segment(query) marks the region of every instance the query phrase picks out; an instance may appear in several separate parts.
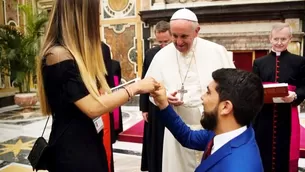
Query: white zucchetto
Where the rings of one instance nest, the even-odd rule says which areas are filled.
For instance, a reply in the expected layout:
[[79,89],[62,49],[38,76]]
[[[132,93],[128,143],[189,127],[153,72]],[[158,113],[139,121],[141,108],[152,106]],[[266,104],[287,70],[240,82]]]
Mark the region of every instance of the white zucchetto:
[[171,21],[174,20],[187,20],[189,21],[198,22],[197,15],[196,17],[195,13],[188,9],[184,8],[182,9],[177,10],[173,15],[172,14]]

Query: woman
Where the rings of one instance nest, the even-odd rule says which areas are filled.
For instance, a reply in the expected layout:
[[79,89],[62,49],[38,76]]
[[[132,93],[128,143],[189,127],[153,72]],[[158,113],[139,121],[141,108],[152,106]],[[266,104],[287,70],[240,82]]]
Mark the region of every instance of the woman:
[[[101,126],[94,126],[93,119],[102,115],[125,103],[134,95],[153,91],[160,85],[151,78],[145,79],[121,89],[114,93],[110,93],[105,77],[106,71],[102,56],[100,44],[99,19],[99,14],[100,0],[55,0],[55,2],[46,33],[46,37],[42,47],[41,57],[38,61],[37,68],[37,75],[38,89],[42,113],[46,115],[52,114],[53,119],[53,123],[49,141],[50,148],[49,159],[49,171],[80,172],[88,171],[93,172],[108,172],[105,151],[103,144]],[[100,97],[100,92],[105,93]]]

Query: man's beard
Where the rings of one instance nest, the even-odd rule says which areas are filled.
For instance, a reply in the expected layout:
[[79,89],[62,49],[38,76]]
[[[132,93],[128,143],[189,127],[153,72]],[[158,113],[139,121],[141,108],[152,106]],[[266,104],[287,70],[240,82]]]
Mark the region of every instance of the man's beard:
[[214,131],[216,129],[218,120],[217,107],[215,107],[214,110],[213,110],[209,112],[205,111],[203,112],[203,116],[201,118],[200,122],[203,128],[207,130]]

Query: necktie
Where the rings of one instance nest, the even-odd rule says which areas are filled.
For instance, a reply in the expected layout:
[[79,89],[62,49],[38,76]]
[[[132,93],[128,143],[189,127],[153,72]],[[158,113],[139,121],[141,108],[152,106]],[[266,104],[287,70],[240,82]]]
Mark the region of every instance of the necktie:
[[211,153],[213,145],[213,139],[215,138],[212,138],[209,142],[203,155],[203,160],[207,159],[207,158]]

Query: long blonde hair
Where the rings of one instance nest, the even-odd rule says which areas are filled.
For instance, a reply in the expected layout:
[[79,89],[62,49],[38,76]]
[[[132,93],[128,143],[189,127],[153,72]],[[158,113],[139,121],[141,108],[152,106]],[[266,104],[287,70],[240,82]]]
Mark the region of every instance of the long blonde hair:
[[42,59],[47,53],[49,49],[59,44],[67,49],[73,56],[77,64],[83,81],[90,94],[97,100],[100,95],[97,85],[100,85],[104,92],[109,92],[110,89],[105,78],[107,73],[102,55],[100,35],[99,16],[100,0],[55,0],[45,37],[44,43],[43,43],[40,56],[37,60],[37,81],[39,98],[42,114],[47,115],[51,115],[51,109],[45,93],[42,72]]

